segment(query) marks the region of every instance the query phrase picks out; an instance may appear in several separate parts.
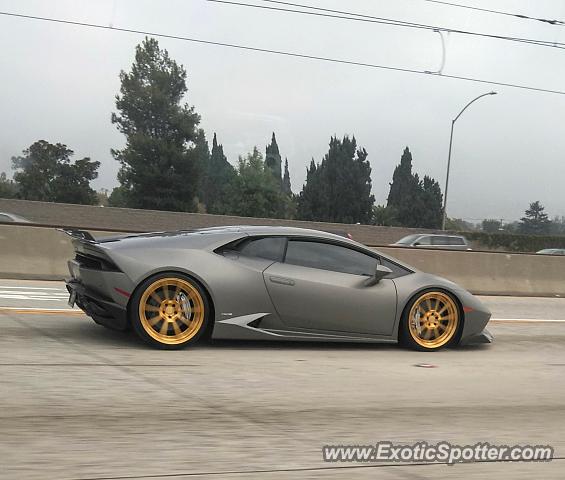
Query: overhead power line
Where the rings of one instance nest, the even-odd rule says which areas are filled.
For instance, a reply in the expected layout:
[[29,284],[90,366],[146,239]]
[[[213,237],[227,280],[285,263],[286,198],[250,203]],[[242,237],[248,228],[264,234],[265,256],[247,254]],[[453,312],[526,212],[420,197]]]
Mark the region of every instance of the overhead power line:
[[340,10],[336,10],[312,6],[311,5],[274,0],[257,0],[266,3],[282,5],[281,7],[254,4],[235,0],[204,0],[213,3],[266,10],[277,12],[282,12],[320,17],[330,18],[385,25],[408,28],[420,29],[478,37],[522,43],[552,48],[565,49],[565,43],[552,41],[493,34],[449,28],[440,26],[410,22],[388,18]]
[[439,0],[422,0],[427,2],[432,3],[455,7],[472,10],[501,15],[519,18],[519,19],[530,20],[541,22],[553,25],[565,26],[565,22],[560,20],[555,20],[533,17],[527,15],[508,12],[497,10],[482,8],[474,6],[455,3]]
[[170,39],[242,50],[272,54],[303,59],[313,60],[378,69],[446,78],[470,82],[508,87],[525,90],[561,95],[565,95],[565,91],[530,86],[457,75],[438,74],[427,71],[408,68],[362,62],[286,51],[269,49],[238,44],[220,42],[176,35],[141,30],[116,27],[106,25],[60,19],[40,16],[29,15],[0,11],[0,16],[11,17],[29,20],[33,20],[105,30],[137,34]]

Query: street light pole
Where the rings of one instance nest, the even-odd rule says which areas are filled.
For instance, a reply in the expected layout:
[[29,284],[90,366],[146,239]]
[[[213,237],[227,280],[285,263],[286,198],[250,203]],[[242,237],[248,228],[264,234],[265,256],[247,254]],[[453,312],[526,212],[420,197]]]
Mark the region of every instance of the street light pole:
[[443,202],[442,226],[442,230],[445,230],[445,227],[447,215],[446,211],[447,203],[448,189],[450,169],[451,158],[453,139],[453,135],[455,123],[463,113],[470,105],[478,100],[483,97],[490,95],[496,95],[498,92],[493,91],[486,93],[479,96],[470,101],[459,113],[452,121],[451,128],[448,157],[446,177]]

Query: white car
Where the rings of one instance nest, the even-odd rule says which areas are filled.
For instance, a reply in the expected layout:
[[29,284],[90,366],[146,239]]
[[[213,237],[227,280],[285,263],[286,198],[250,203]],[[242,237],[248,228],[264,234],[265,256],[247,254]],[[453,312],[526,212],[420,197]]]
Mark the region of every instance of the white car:
[[391,246],[418,247],[440,249],[467,250],[471,250],[471,247],[465,237],[457,235],[433,234],[413,234],[402,238]]

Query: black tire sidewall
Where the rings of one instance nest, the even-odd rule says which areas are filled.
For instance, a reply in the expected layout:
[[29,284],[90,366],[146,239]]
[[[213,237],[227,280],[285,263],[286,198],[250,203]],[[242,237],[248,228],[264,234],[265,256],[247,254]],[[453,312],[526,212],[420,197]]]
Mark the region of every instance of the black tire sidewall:
[[[210,320],[210,305],[207,292],[204,289],[196,280],[187,275],[176,272],[162,272],[148,278],[138,285],[131,299],[129,311],[130,323],[137,336],[150,345],[157,348],[167,350],[175,350],[184,348],[197,342],[200,338],[208,329],[208,324]],[[204,320],[198,332],[191,339],[179,344],[165,344],[160,342],[149,335],[145,330],[139,317],[139,306],[142,295],[151,284],[162,278],[176,278],[190,283],[198,292],[202,298],[204,306]]]

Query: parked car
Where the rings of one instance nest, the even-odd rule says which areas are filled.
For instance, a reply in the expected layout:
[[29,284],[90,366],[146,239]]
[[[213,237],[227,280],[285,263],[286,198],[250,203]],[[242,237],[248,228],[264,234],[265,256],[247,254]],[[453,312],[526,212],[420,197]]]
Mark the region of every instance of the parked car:
[[413,234],[402,238],[392,245],[394,246],[419,247],[441,249],[466,250],[471,250],[469,243],[464,236],[456,235],[430,234]]
[[30,223],[30,221],[29,220],[25,218],[11,213],[1,212],[0,213],[0,223],[13,223],[11,222],[20,223]]
[[553,255],[565,255],[565,249],[554,248],[550,248],[548,249],[543,249],[535,253],[538,253],[536,254]]

